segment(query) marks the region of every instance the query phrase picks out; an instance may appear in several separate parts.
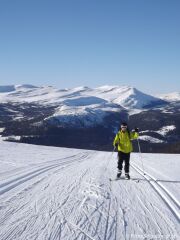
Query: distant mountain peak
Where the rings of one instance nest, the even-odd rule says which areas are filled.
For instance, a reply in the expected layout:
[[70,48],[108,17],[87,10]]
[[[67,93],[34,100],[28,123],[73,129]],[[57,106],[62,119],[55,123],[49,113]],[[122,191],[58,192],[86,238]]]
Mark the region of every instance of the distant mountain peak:
[[32,89],[37,88],[39,87],[29,84],[21,84],[19,85],[15,85],[16,90],[17,89],[19,89],[26,88],[24,89],[28,88],[26,89]]
[[106,86],[102,86],[95,89],[96,90],[95,94],[100,97],[122,106],[127,109],[141,109],[148,105],[150,105],[153,103],[163,103],[163,100],[160,99],[150,95],[144,93],[135,88],[135,87],[123,85],[124,86],[114,86],[104,85]]
[[161,94],[160,94],[156,96],[167,101],[180,101],[180,92],[171,92],[173,93]]
[[86,86],[79,86],[74,88],[71,90],[78,91],[87,91],[92,89]]
[[37,102],[41,104],[54,104],[52,105],[62,104],[62,102],[71,100],[72,103],[75,98],[76,103],[80,102],[82,107],[82,101],[77,101],[77,97],[82,100],[87,102],[87,98],[89,105],[91,98],[93,103],[95,99],[100,99],[110,102],[108,103],[116,104],[126,109],[141,109],[145,107],[164,103],[162,99],[146,94],[140,91],[134,87],[126,85],[121,86],[115,85],[105,85],[98,87],[94,88],[90,88],[86,86],[79,86],[74,88],[68,89],[59,89],[52,86],[43,86],[39,87],[29,84],[21,84],[23,85],[18,85],[0,86],[0,93],[0,100],[8,102],[8,101],[21,102]]

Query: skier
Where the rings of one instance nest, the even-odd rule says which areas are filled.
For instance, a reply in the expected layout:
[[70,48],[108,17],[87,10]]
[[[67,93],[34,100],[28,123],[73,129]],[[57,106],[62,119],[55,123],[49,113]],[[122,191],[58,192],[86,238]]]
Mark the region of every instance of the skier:
[[130,179],[129,171],[130,153],[131,153],[133,149],[131,140],[136,139],[137,139],[139,135],[138,132],[139,132],[137,127],[132,131],[130,132],[128,128],[127,123],[123,122],[121,125],[120,129],[116,135],[113,142],[114,149],[117,149],[118,153],[118,169],[117,178],[121,178],[120,177],[122,173],[122,169],[123,161],[125,161],[125,165],[124,167],[125,173],[125,179]]

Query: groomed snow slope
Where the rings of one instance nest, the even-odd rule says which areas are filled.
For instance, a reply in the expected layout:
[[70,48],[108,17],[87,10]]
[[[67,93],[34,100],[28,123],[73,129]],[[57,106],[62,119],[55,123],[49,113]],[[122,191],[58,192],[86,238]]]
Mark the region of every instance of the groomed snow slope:
[[[132,154],[131,161],[131,174],[132,180],[109,181],[109,177],[114,178],[116,171],[116,153],[112,153],[82,150],[39,146],[14,143],[0,142],[0,160],[1,164],[0,173],[0,240],[27,240],[25,239],[51,240],[59,239],[66,240],[110,240],[133,239],[177,239],[180,234],[179,221],[179,213],[180,183],[179,175],[180,155],[143,154],[142,156],[138,154]],[[144,168],[147,173],[144,177],[142,173],[141,156],[144,163]]]

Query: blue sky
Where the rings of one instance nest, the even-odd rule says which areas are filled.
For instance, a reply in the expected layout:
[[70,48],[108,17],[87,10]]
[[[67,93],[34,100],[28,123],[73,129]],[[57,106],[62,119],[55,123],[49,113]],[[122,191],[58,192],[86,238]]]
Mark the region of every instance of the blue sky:
[[81,86],[85,86],[94,87],[104,85],[131,85],[143,91],[150,93],[164,93],[180,90],[180,0],[174,0],[66,0],[0,0],[0,85],[29,83],[36,85],[53,85],[59,88]]

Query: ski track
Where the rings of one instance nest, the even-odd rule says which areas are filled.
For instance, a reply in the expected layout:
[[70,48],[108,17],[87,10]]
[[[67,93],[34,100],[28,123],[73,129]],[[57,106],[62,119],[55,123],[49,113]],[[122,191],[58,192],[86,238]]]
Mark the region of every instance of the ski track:
[[155,190],[164,201],[169,207],[177,218],[180,223],[180,204],[176,198],[173,195],[163,184],[158,182],[154,177],[146,172],[144,173],[142,169],[138,167],[134,164],[131,164],[132,167],[144,177]]
[[[33,178],[42,174],[42,173],[49,172],[49,170],[56,168],[63,167],[63,165],[67,165],[67,167],[69,163],[72,164],[74,162],[78,163],[77,162],[77,160],[75,159],[71,160],[66,160],[65,162],[61,162],[57,164],[53,164],[49,166],[41,168],[38,169],[21,176],[11,180],[4,183],[0,184],[0,195],[1,195],[6,192],[23,183]],[[77,158],[80,163],[81,159],[81,158],[79,155],[78,158]],[[83,156],[81,157],[83,158],[85,157]]]
[[[179,202],[171,192],[163,184],[158,182],[151,174],[144,175],[142,169],[135,164],[131,164],[131,175],[135,179],[140,179],[139,184],[135,181],[109,181],[109,178],[116,174],[116,161],[115,154],[100,152],[80,150],[75,154],[71,154],[69,149],[65,151],[69,151],[69,156],[58,158],[53,160],[22,167],[13,171],[3,173],[3,177],[0,182],[0,240],[73,240],[99,240],[142,239],[177,239],[180,234],[178,214],[179,206]],[[112,162],[108,161],[111,156]]]

